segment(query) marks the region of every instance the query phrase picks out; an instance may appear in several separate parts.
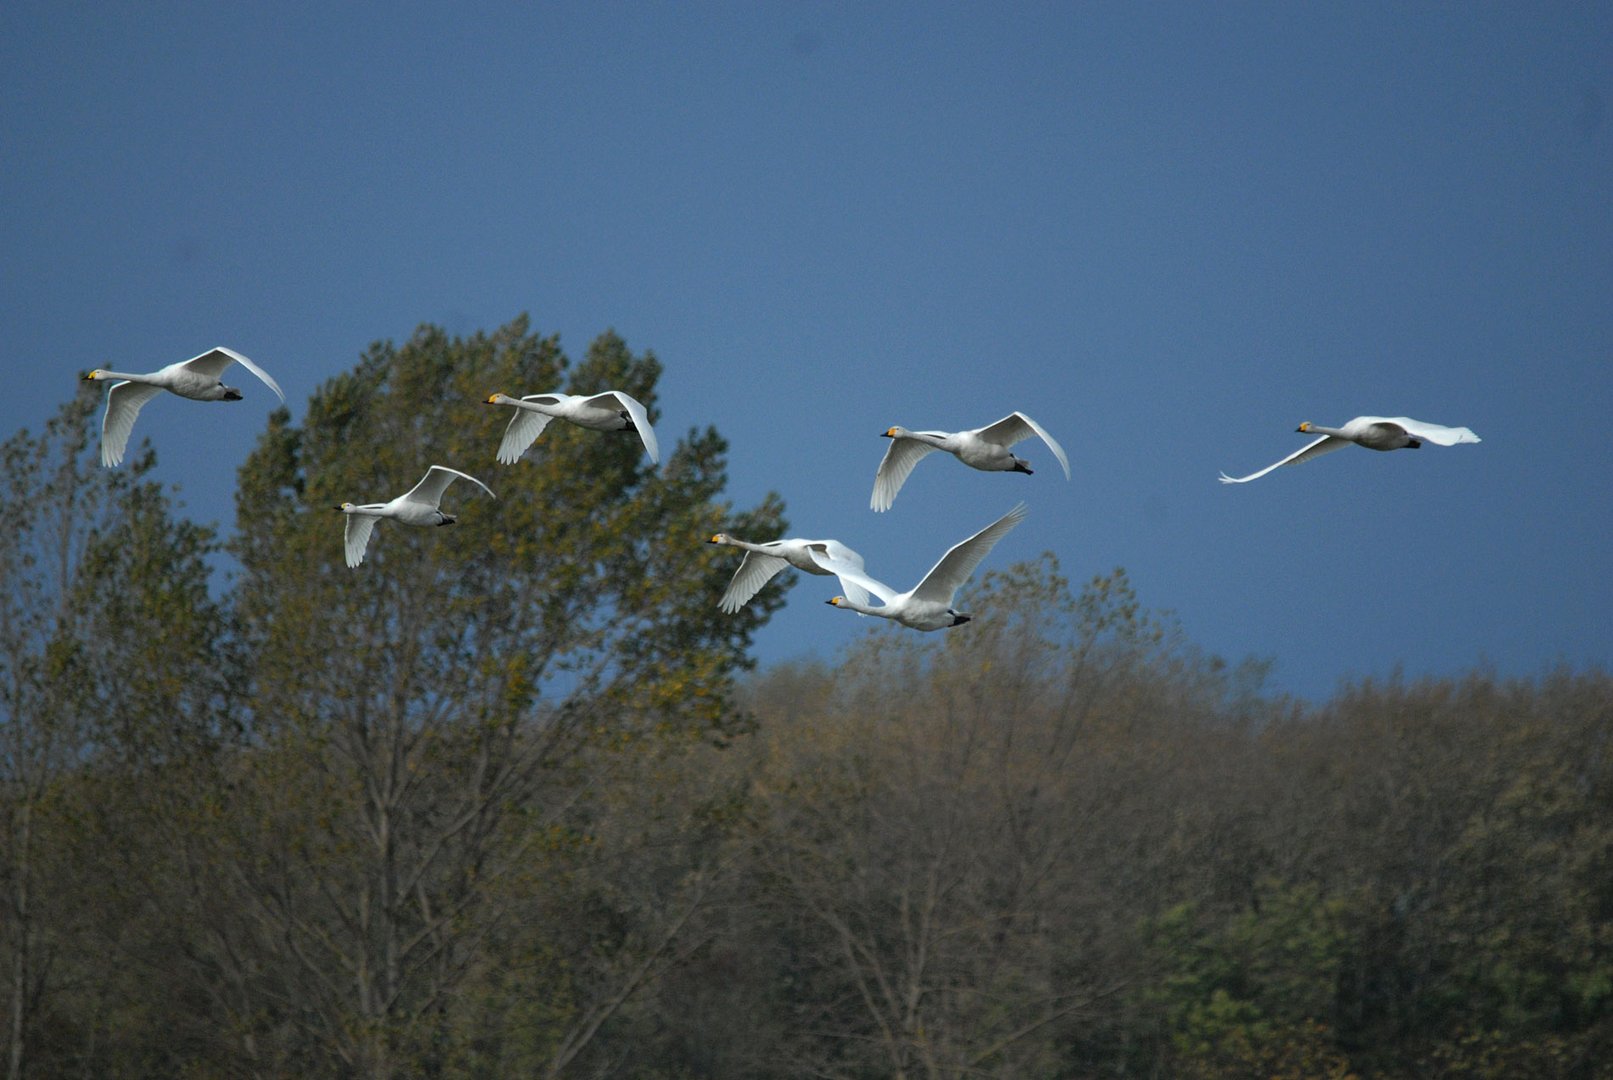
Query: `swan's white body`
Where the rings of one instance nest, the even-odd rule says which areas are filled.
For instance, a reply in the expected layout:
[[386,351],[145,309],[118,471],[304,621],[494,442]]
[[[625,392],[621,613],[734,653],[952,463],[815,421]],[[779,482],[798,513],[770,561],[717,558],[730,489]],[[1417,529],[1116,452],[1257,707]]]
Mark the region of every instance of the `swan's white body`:
[[516,410],[506,429],[496,459],[503,464],[514,464],[537,438],[552,419],[560,419],[585,428],[603,431],[637,430],[652,463],[658,463],[658,444],[644,406],[625,393],[613,390],[587,396],[547,393],[516,398],[496,392],[485,399],[488,404],[513,406]]
[[1353,419],[1338,429],[1302,422],[1296,430],[1302,433],[1318,433],[1321,437],[1285,458],[1254,473],[1241,477],[1232,477],[1223,472],[1220,476],[1221,483],[1244,483],[1257,479],[1282,466],[1307,461],[1352,444],[1380,451],[1419,447],[1424,441],[1443,446],[1481,442],[1480,438],[1467,427],[1448,427],[1403,417],[1362,416]]
[[846,597],[836,597],[827,602],[834,606],[893,620],[905,626],[922,631],[933,631],[958,625],[972,618],[953,609],[954,594],[968,579],[993,546],[1024,519],[1029,511],[1022,502],[986,528],[952,547],[912,590],[899,593],[856,568],[820,562],[844,581],[855,581],[881,600],[883,606],[873,607]]
[[[741,548],[746,554],[719,603],[719,609],[729,614],[735,614],[769,581],[788,566],[816,575],[824,576],[837,575],[836,566],[859,573],[863,572],[864,560],[858,553],[835,540],[813,540],[790,538],[758,543],[753,543],[719,532],[707,542]],[[866,605],[870,597],[861,584],[842,575],[839,582],[846,594]]]
[[217,347],[192,359],[169,365],[154,372],[141,374],[95,369],[82,376],[89,381],[116,380],[108,389],[100,455],[103,466],[117,466],[122,460],[135,422],[142,407],[165,390],[182,397],[200,401],[235,401],[243,398],[238,389],[224,385],[220,377],[230,365],[238,363],[262,381],[284,402],[284,394],[274,379],[247,357],[225,347]]
[[912,431],[895,425],[883,434],[892,441],[877,471],[870,506],[874,511],[885,511],[891,506],[896,495],[919,460],[937,450],[948,451],[969,467],[984,471],[1014,471],[1028,474],[1032,472],[1027,462],[1014,456],[1008,448],[1033,436],[1041,438],[1052,451],[1069,479],[1070,469],[1064,450],[1048,432],[1026,415],[1017,411],[983,428],[952,433],[933,431]]
[[390,518],[414,526],[438,526],[455,524],[456,518],[439,510],[442,494],[457,477],[469,480],[493,497],[492,492],[479,480],[462,472],[439,465],[433,465],[418,484],[405,494],[385,503],[357,504],[346,502],[335,508],[347,515],[344,533],[346,564],[354,569],[361,564],[375,523],[382,518]]

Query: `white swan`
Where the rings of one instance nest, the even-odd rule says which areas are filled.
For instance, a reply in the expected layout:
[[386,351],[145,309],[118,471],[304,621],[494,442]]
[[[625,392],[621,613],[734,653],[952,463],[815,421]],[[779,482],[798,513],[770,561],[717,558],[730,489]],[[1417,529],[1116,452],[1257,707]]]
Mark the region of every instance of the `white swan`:
[[1373,450],[1386,451],[1404,448],[1417,449],[1424,441],[1443,446],[1481,442],[1480,438],[1467,427],[1448,427],[1403,417],[1384,417],[1362,416],[1351,420],[1340,428],[1323,427],[1307,421],[1300,424],[1296,430],[1302,433],[1319,433],[1321,437],[1285,458],[1254,473],[1241,477],[1232,477],[1223,472],[1219,476],[1222,483],[1245,483],[1256,479],[1282,466],[1310,460],[1353,443]]
[[192,359],[172,364],[151,373],[136,374],[97,369],[87,372],[82,378],[87,381],[116,380],[107,392],[101,448],[102,466],[116,466],[122,461],[132,429],[141,408],[164,390],[189,399],[204,401],[235,401],[243,399],[239,389],[223,385],[220,376],[233,363],[239,363],[263,382],[284,402],[285,396],[275,380],[248,358],[227,348],[217,347]]
[[880,513],[891,506],[897,493],[919,460],[937,449],[949,452],[965,464],[982,471],[1012,471],[1032,474],[1029,464],[1010,453],[1008,448],[1034,435],[1041,438],[1052,451],[1069,479],[1070,469],[1064,450],[1048,432],[1026,415],[1017,411],[983,428],[952,433],[933,431],[911,431],[899,426],[890,427],[883,435],[893,440],[877,471],[870,507]]
[[957,612],[952,606],[955,593],[968,579],[992,547],[1025,518],[1029,510],[1021,502],[996,521],[969,538],[953,546],[912,590],[898,594],[888,586],[853,568],[821,559],[820,564],[840,576],[842,581],[853,580],[878,597],[884,606],[872,607],[840,595],[826,602],[834,606],[893,620],[905,626],[922,631],[931,631],[955,626],[970,620],[972,616]]
[[385,503],[359,504],[345,502],[335,508],[347,515],[344,533],[346,564],[355,568],[361,564],[375,523],[382,518],[391,518],[406,524],[420,526],[453,525],[457,519],[440,511],[439,506],[443,493],[456,478],[463,478],[472,482],[492,496],[492,492],[479,480],[462,472],[439,465],[433,465],[418,484],[405,494]]
[[[741,548],[746,554],[718,605],[724,613],[735,614],[770,580],[788,566],[816,575],[829,576],[838,573],[829,566],[843,567],[849,571],[863,572],[864,561],[861,555],[835,540],[811,540],[791,538],[752,544],[726,533],[717,533],[707,542]],[[839,582],[846,594],[861,603],[867,604],[869,597],[863,586],[842,575]]]
[[513,406],[516,410],[507,428],[497,454],[497,460],[503,464],[514,464],[542,432],[551,419],[557,418],[592,430],[617,431],[636,429],[652,462],[658,464],[658,445],[644,406],[624,392],[612,390],[588,396],[547,393],[516,398],[496,392],[484,400],[488,404]]

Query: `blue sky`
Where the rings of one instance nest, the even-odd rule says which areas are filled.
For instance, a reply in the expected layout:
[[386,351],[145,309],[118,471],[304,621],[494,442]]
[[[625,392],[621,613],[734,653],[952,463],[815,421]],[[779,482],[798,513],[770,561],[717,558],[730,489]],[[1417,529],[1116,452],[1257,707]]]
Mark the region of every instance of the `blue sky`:
[[[663,360],[661,442],[711,422],[731,441],[731,498],[747,506],[778,490],[797,535],[837,538],[862,552],[875,575],[905,589],[947,548],[1025,498],[1033,516],[994,551],[990,566],[1053,550],[1076,580],[1125,565],[1148,606],[1174,609],[1191,641],[1231,659],[1272,658],[1274,687],[1316,697],[1359,675],[1453,673],[1483,663],[1509,675],[1610,660],[1613,458],[1602,440],[1613,399],[1613,5],[1585,4],[617,4],[67,5],[14,0],[0,7],[0,306],[6,377],[0,431],[39,427],[91,365],[145,371],[225,343],[272,371],[300,417],[307,394],[378,339],[404,340],[423,321],[466,334],[526,313],[577,357],[607,327]],[[154,402],[140,422],[192,516],[229,525],[233,481],[274,398],[249,378],[239,406]],[[1038,443],[1023,444],[1036,476],[980,474],[938,457],[922,463],[888,514],[866,508],[885,428],[978,427],[1018,408],[1038,419],[1069,451],[1072,483]],[[1353,449],[1234,488],[1218,484],[1299,448],[1298,421],[1337,424],[1363,413],[1472,426],[1482,445],[1381,454]],[[758,640],[761,659],[834,655],[867,624],[823,605],[833,586],[810,578]],[[498,487],[491,446],[487,462],[454,462]]]

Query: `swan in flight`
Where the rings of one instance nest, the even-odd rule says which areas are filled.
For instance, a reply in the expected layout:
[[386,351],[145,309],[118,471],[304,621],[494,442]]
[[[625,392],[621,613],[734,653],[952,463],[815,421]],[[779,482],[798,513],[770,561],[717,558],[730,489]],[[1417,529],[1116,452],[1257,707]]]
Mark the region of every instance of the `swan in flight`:
[[620,431],[636,429],[652,462],[658,464],[658,445],[644,405],[621,391],[612,390],[589,396],[548,393],[515,398],[501,393],[494,393],[484,400],[487,404],[512,406],[516,410],[507,428],[497,453],[497,460],[503,464],[514,464],[543,431],[551,419],[558,418],[589,429],[605,431]]
[[[837,574],[836,566],[859,573],[863,572],[864,560],[858,553],[835,540],[811,540],[791,538],[758,543],[751,543],[725,533],[716,533],[707,543],[743,548],[746,554],[718,605],[724,613],[735,614],[769,581],[788,566],[816,575],[828,576]],[[855,581],[842,575],[839,582],[846,595],[866,605],[869,598],[867,591]]]
[[221,376],[231,364],[238,363],[266,384],[284,402],[284,394],[274,379],[247,357],[227,348],[217,347],[192,359],[172,364],[151,373],[135,374],[99,369],[89,371],[82,378],[87,381],[116,380],[107,392],[100,457],[103,466],[116,466],[122,461],[132,429],[141,408],[164,390],[186,398],[202,401],[237,401],[243,399],[240,390],[222,384]]
[[335,508],[347,515],[344,534],[346,564],[353,569],[361,564],[375,523],[382,518],[391,518],[406,524],[420,526],[453,525],[457,519],[440,511],[439,506],[443,493],[457,477],[469,480],[493,497],[492,492],[479,480],[462,472],[439,465],[433,465],[418,484],[405,494],[385,503],[359,504],[345,502]]
[[819,562],[844,580],[855,581],[882,601],[882,606],[874,607],[845,596],[838,596],[828,601],[830,605],[893,620],[905,626],[922,631],[932,631],[955,626],[970,620],[972,616],[957,612],[952,606],[955,593],[968,579],[993,546],[1026,517],[1028,511],[1024,503],[1020,503],[992,524],[951,548],[912,590],[901,594],[857,569],[837,564],[830,560]]
[[1032,474],[1028,463],[1012,454],[1009,448],[1033,436],[1041,438],[1052,451],[1069,480],[1070,469],[1064,450],[1048,432],[1028,416],[1017,411],[988,426],[960,432],[912,431],[899,426],[890,427],[883,435],[892,441],[877,471],[870,506],[875,511],[886,511],[918,461],[933,451],[942,450],[951,453],[968,466],[983,471],[1010,471]]
[[1220,476],[1221,483],[1245,483],[1256,479],[1282,466],[1310,460],[1353,443],[1373,450],[1386,451],[1404,448],[1417,449],[1426,441],[1443,446],[1481,442],[1480,438],[1467,427],[1448,427],[1403,417],[1383,417],[1364,416],[1354,418],[1340,428],[1325,427],[1306,421],[1295,430],[1301,433],[1315,433],[1322,436],[1285,458],[1254,473],[1241,477],[1232,477],[1223,472]]

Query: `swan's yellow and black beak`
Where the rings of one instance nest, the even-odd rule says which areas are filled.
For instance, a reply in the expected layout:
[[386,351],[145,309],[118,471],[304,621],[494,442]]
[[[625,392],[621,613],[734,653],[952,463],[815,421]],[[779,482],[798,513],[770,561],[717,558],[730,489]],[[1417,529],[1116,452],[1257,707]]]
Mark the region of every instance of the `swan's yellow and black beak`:
[[84,381],[95,381],[99,379],[100,375],[99,368],[85,372],[80,378]]
[[826,601],[827,604],[831,606],[838,606],[843,602],[844,598],[839,596],[837,596]]
[[1305,433],[1311,428],[1311,422],[1307,421],[1299,424],[1296,432]]
[[896,437],[896,429],[893,427],[882,433],[882,437],[892,438]]
[[494,393],[485,399],[483,403],[490,404],[497,404],[497,398],[502,395],[499,393]]
[[721,542],[721,534],[717,534],[708,539],[707,543],[716,544]]

